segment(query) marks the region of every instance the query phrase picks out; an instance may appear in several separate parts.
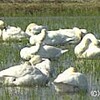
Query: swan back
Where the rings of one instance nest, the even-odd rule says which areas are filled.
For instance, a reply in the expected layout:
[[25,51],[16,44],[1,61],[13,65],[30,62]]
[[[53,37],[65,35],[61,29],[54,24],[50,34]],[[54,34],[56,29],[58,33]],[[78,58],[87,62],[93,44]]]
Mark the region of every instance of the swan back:
[[40,55],[33,55],[29,61],[32,65],[35,65],[41,62],[42,61],[42,57],[41,59]]
[[62,73],[58,75],[56,79],[54,81],[55,91],[56,89],[59,93],[59,91],[62,92],[76,92],[80,90],[84,90],[87,91],[88,89],[88,83],[86,78],[84,74],[77,72],[75,72],[75,69],[71,67],[69,68]]
[[54,58],[58,57],[63,54],[67,52],[69,50],[65,49],[67,50],[63,50],[59,48],[53,46],[47,45],[42,45],[37,53],[39,55],[44,58]]
[[45,58],[41,58],[41,56],[39,55],[33,55],[33,56],[29,61],[31,64],[32,65],[37,68],[43,73],[48,76],[49,76],[49,75],[51,71],[51,64],[50,60]]
[[3,77],[7,76],[5,77],[9,76],[7,77],[11,76],[10,77],[12,76],[13,77],[17,77],[25,75],[27,72],[27,71],[31,69],[31,65],[30,67],[29,63],[25,62],[25,63],[18,65],[13,66],[8,68],[1,71],[0,72],[0,78]]
[[69,68],[62,73],[58,75],[58,76],[54,81],[55,83],[64,82],[64,80],[68,79],[67,78],[63,76],[70,76],[75,73],[75,68],[73,67],[71,67]]
[[42,61],[34,66],[37,68],[44,74],[48,77],[51,75],[49,74],[53,74],[51,68],[51,61],[48,59],[46,59],[42,58]]
[[34,69],[31,74],[28,74],[24,76],[16,78],[16,80],[12,82],[13,85],[20,86],[34,86],[32,85],[39,86],[37,85],[41,86],[42,84],[42,86],[47,84],[49,80],[49,78],[38,69],[36,67],[32,68]]
[[24,31],[21,31],[23,30],[19,27],[9,26],[5,29],[3,29],[2,37],[4,41],[11,39],[13,39],[20,40],[20,39],[25,37],[25,35]]

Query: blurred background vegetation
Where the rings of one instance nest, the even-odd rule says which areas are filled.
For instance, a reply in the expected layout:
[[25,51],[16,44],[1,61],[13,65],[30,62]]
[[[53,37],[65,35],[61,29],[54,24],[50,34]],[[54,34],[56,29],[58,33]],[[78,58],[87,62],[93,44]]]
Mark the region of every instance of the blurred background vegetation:
[[0,2],[96,2],[100,1],[100,0],[0,0]]
[[17,16],[81,16],[79,15],[84,16],[99,16],[100,14],[100,0],[0,0],[0,16],[2,17],[7,16],[5,17],[10,16],[14,17]]

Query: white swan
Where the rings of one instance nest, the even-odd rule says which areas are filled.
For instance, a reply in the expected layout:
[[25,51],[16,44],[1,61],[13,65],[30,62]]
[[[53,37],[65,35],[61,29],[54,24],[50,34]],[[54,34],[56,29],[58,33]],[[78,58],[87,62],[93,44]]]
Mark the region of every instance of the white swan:
[[84,74],[77,72],[76,73],[74,67],[71,67],[69,68],[62,73],[58,75],[56,79],[54,81],[54,86],[56,91],[58,92],[62,92],[73,93],[77,92],[81,90],[86,91],[88,91],[88,83],[86,77],[85,78]]
[[96,58],[100,56],[100,46],[99,48],[100,41],[96,39],[96,37],[92,34],[91,33],[86,35],[85,35],[81,42],[75,47],[74,51],[77,57],[80,58]]
[[37,43],[35,46],[27,47],[26,47],[22,49],[21,48],[20,54],[21,58],[28,60],[35,54],[39,55],[43,58],[54,58],[58,57],[69,50],[65,49],[67,50],[63,50],[59,48],[57,48],[53,46],[46,45],[42,45]]
[[32,58],[38,51],[40,47],[40,44],[37,43],[35,46],[27,47],[22,48],[20,52],[20,57],[26,60],[28,60]]
[[26,33],[23,31],[22,30],[20,27],[11,26],[7,26],[6,29],[3,29],[2,34],[2,38],[4,41],[8,41],[8,40],[12,39],[15,40],[13,39],[17,40],[21,40],[22,38],[26,38]]
[[47,34],[46,33],[46,29],[42,29],[41,31],[42,32],[37,35],[35,35],[31,36],[29,40],[30,44],[34,45],[34,44],[38,43],[42,43],[45,38]]
[[27,35],[28,34],[30,36],[34,35],[35,34],[40,33],[42,29],[47,29],[47,27],[42,25],[38,25],[34,23],[30,23],[27,27],[25,31]]
[[39,85],[46,85],[48,83],[49,79],[50,75],[49,77],[50,71],[50,61],[47,59],[45,59],[38,63],[38,65],[36,64],[37,65],[32,65],[28,62],[26,62],[22,64],[10,67],[10,68],[0,71],[0,83],[4,85],[9,85],[7,86],[11,85],[20,86],[20,85],[24,86]]
[[[72,28],[74,29],[61,29],[53,31],[49,31],[43,30],[40,34],[31,36],[29,41],[31,42],[29,43],[33,45],[38,41],[42,42],[41,41],[42,40],[44,41],[42,41],[44,44],[50,45],[54,45],[68,43],[78,43],[81,39],[84,31],[84,33],[88,32],[84,29],[80,29],[76,27]],[[40,36],[42,36],[42,39],[41,38]]]
[[46,75],[48,75],[49,78],[49,74],[50,75],[54,74],[52,73],[51,64],[50,60],[45,58],[41,58],[40,55],[34,55],[29,61],[31,64],[32,65],[39,69],[39,71],[40,69],[42,73]]

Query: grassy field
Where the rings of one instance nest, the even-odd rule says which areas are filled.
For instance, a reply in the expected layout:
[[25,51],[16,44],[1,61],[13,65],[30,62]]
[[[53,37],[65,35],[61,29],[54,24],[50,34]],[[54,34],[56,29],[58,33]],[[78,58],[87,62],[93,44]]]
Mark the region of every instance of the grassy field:
[[[100,4],[98,3],[94,4],[90,3],[83,3],[85,4],[77,3],[49,3],[51,4],[45,3],[30,3],[24,4],[26,3],[20,3],[22,4],[17,3],[11,4],[13,3],[0,3],[0,18],[4,20],[8,25],[12,25],[21,27],[24,31],[25,29],[29,23],[34,22],[38,24],[45,25],[47,26],[49,30],[52,30],[62,28],[72,28],[76,26],[76,27],[83,28],[87,29],[88,32],[92,32],[96,34],[100,34]],[[91,96],[91,92],[92,90],[97,91],[95,90],[100,90],[100,61],[95,59],[96,60],[82,59],[77,59],[74,53],[74,46],[68,45],[66,45],[62,48],[68,48],[69,52],[66,53],[59,58],[59,59],[52,61],[52,67],[53,67],[55,71],[55,76],[50,80],[52,81],[58,74],[62,72],[67,68],[71,66],[74,66],[80,72],[84,73],[88,79],[90,91],[87,95],[79,94],[71,95],[73,94],[58,95],[49,87],[29,87],[31,88],[25,87],[21,87],[23,88],[17,87],[4,87],[0,86],[0,99],[3,100],[53,100],[90,100],[94,99],[95,100],[99,100],[99,96],[95,97]],[[0,70],[4,69],[17,64],[21,63],[22,61],[19,54],[20,50],[25,46],[29,45],[29,41],[17,42],[4,42],[0,41]],[[60,47],[62,46],[57,46]]]
[[12,17],[17,16],[99,16],[100,14],[100,2],[96,3],[86,3],[88,2],[84,3],[69,3],[65,2],[67,3],[0,3],[0,16],[14,16]]

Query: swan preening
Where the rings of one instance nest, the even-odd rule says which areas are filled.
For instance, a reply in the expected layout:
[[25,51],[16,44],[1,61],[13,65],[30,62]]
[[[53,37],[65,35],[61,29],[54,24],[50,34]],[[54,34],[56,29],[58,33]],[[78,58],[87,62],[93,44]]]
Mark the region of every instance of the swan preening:
[[40,85],[46,85],[49,81],[51,70],[51,64],[50,60],[46,59],[41,60],[43,59],[40,60],[42,61],[37,64],[30,64],[33,62],[29,63],[31,62],[26,62],[22,64],[10,67],[7,69],[0,71],[0,83],[4,85],[12,86],[13,85],[18,86],[22,86],[20,85],[25,86]]
[[42,29],[47,29],[47,27],[42,25],[38,25],[34,23],[30,23],[27,27],[25,31],[29,36],[31,36],[35,34],[40,33]]
[[71,67],[69,68],[57,76],[58,77],[54,80],[54,84],[53,84],[56,91],[59,92],[65,93],[65,92],[69,93],[73,93],[78,92],[81,90],[84,91],[88,91],[88,83],[86,78],[85,75],[79,72],[75,72],[75,71],[74,67]]
[[34,45],[35,43],[40,42],[42,41],[44,44],[51,45],[55,45],[67,43],[78,43],[81,39],[84,34],[88,32],[84,29],[80,29],[76,27],[72,28],[74,29],[61,29],[53,31],[46,31],[46,29],[43,29],[40,34],[36,35],[32,35],[30,38],[30,44]]
[[21,49],[20,54],[21,58],[28,60],[34,55],[37,54],[44,58],[54,58],[58,57],[68,51],[67,49],[63,50],[59,48],[53,46],[47,45],[42,45],[37,43],[35,46],[28,47],[24,47],[26,48]]
[[42,43],[46,36],[46,29],[42,29],[40,33],[37,35],[32,35],[29,40],[29,41],[31,45],[34,45],[38,43]]
[[34,56],[32,55],[35,55],[38,51],[40,47],[40,44],[36,44],[35,46],[27,47],[22,48],[20,51],[20,57],[26,60],[28,60]]
[[74,51],[77,57],[80,58],[98,58],[100,55],[100,45],[99,47],[100,41],[97,39],[96,38],[93,34],[89,33],[90,34],[86,34],[83,38],[81,42],[75,47]]

